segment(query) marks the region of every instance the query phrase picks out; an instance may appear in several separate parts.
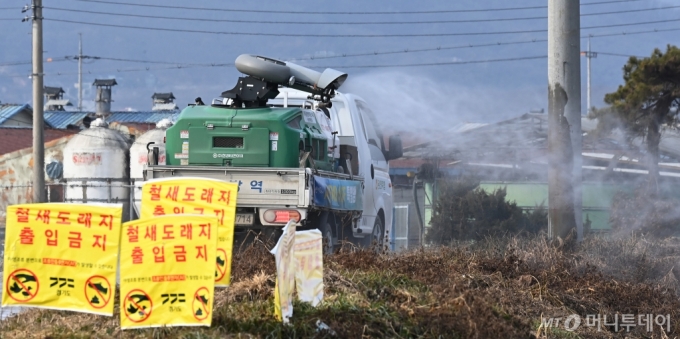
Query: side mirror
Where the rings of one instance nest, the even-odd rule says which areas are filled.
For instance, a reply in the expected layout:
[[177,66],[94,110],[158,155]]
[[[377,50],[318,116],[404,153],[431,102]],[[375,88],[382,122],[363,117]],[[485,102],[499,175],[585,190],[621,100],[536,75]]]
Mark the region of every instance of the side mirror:
[[393,135],[389,137],[389,149],[386,153],[386,157],[385,155],[386,160],[392,160],[400,158],[403,156],[402,140],[401,140],[400,136],[396,135]]

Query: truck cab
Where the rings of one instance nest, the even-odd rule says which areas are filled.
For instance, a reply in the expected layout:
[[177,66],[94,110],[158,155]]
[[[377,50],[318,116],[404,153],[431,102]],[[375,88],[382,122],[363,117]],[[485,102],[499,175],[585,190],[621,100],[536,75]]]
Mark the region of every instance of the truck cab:
[[[308,99],[307,93],[298,90],[282,88],[279,95],[268,103],[273,107],[298,107],[317,111],[322,110],[329,118],[332,130],[336,132],[340,159],[339,169],[342,173],[355,175],[363,178],[363,211],[360,219],[352,226],[353,236],[360,238],[368,236],[373,239],[384,236],[386,225],[391,225],[392,221],[393,199],[388,159],[394,159],[401,156],[401,143],[398,137],[390,137],[391,145],[386,145],[375,115],[367,102],[357,95],[336,92],[330,108],[320,108],[318,104]],[[328,147],[333,147],[331,140]]]

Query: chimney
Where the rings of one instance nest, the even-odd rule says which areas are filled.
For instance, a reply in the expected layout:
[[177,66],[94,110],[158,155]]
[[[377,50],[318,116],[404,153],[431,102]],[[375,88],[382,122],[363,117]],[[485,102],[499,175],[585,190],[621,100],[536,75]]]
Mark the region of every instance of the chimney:
[[103,116],[107,115],[111,113],[111,102],[113,101],[111,98],[111,88],[117,84],[116,79],[96,79],[93,84],[96,88],[96,92],[95,107],[96,105],[95,113],[99,116]]
[[44,111],[65,111],[64,106],[72,106],[68,100],[63,100],[63,94],[66,92],[60,87],[51,87],[45,86],[43,90],[45,97],[45,102]]
[[168,93],[154,93],[152,97],[153,102],[152,111],[173,111],[178,109],[177,105],[173,102],[175,98],[172,92]]

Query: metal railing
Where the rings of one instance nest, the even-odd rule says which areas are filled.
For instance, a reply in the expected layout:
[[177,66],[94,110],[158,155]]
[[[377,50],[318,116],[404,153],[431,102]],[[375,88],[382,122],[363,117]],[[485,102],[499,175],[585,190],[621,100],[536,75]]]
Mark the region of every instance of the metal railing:
[[[109,179],[93,179],[93,183],[85,180],[81,183],[69,182],[45,183],[47,202],[67,202],[86,203],[90,202],[103,203],[123,203],[126,207],[126,213],[123,217],[132,220],[136,217],[134,206],[136,199],[136,189],[134,179],[122,181],[116,181]],[[4,214],[8,206],[14,204],[31,203],[31,191],[33,186],[30,184],[19,184],[17,185],[0,185],[0,215],[1,219],[0,224],[4,223]],[[88,198],[86,193],[88,189],[105,190],[104,198]],[[75,189],[82,188],[84,194],[78,197],[69,197],[68,193],[69,189]],[[114,189],[128,189],[127,196],[122,197],[114,195]]]

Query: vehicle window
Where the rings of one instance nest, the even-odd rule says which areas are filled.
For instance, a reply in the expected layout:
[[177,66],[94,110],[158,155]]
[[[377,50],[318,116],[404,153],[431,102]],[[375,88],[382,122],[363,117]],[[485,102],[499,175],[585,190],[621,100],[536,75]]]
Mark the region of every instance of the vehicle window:
[[369,148],[372,160],[378,162],[386,162],[384,155],[380,148],[376,145],[372,144],[369,144]]
[[372,111],[361,101],[357,101],[357,108],[359,109],[362,123],[368,143],[377,147],[381,150],[384,149],[382,134],[380,132],[377,128],[375,117]]
[[294,129],[296,129],[300,130],[301,128],[300,121],[301,123],[302,117],[303,116],[298,115],[287,123],[288,126]]
[[337,125],[339,136],[354,136],[354,130],[350,114],[342,101],[336,100],[338,101],[333,101],[333,105],[332,110],[335,110],[337,118]]

